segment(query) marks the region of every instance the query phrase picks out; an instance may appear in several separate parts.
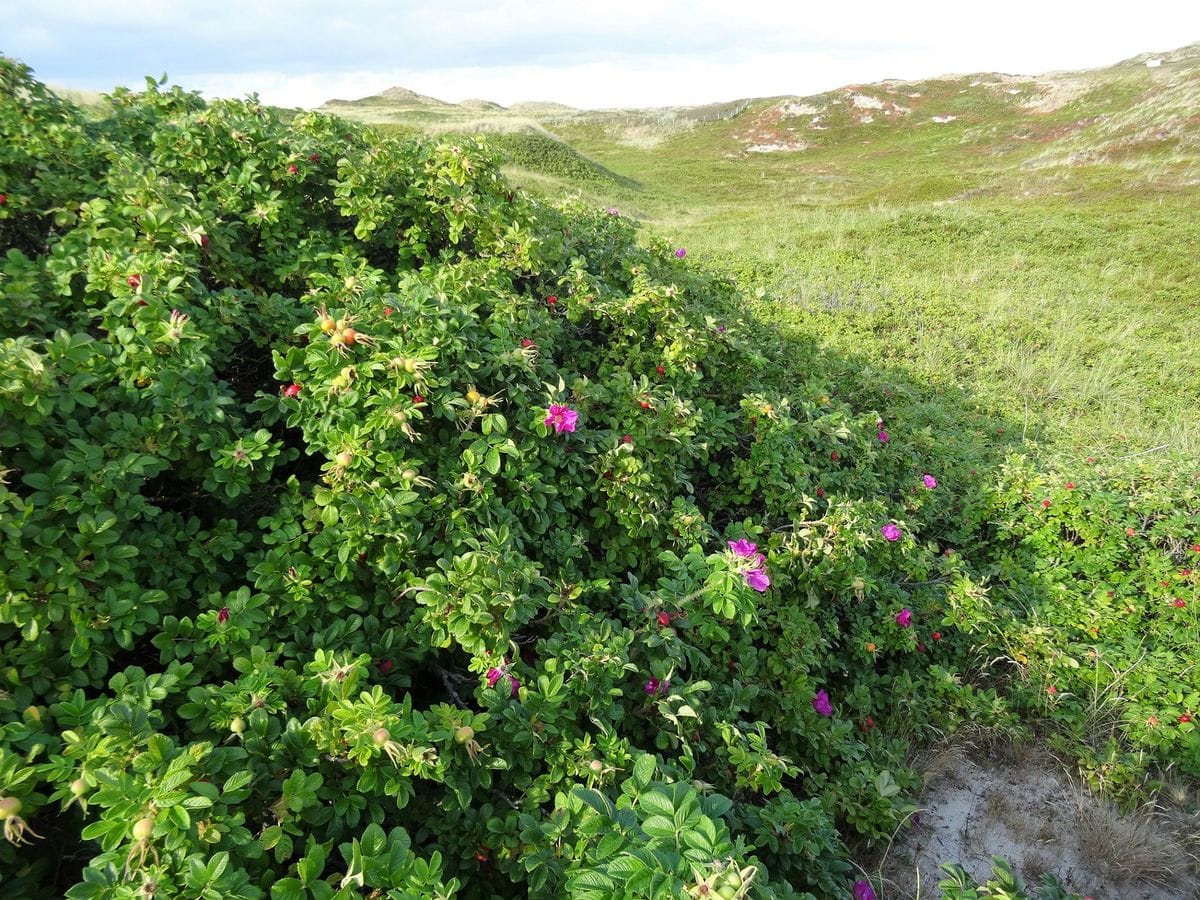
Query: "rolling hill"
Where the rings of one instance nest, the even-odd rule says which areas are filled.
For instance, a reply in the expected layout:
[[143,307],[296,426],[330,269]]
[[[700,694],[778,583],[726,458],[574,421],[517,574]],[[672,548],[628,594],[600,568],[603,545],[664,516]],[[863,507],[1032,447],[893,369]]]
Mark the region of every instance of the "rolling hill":
[[1200,387],[1200,311],[1194,262],[1200,238],[1193,211],[1200,198],[1200,43],[1172,51],[1140,55],[1105,68],[1031,76],[985,73],[848,85],[816,95],[745,99],[697,107],[582,110],[551,104],[449,104],[399,89],[323,108],[359,119],[437,134],[481,132],[506,156],[508,177],[534,192],[618,209],[726,270],[762,297],[762,315],[856,358],[858,367],[888,365],[915,378],[922,398],[965,387],[980,405],[1023,417],[1027,434],[1065,443],[1078,453],[1200,448],[1200,429],[1190,412]]

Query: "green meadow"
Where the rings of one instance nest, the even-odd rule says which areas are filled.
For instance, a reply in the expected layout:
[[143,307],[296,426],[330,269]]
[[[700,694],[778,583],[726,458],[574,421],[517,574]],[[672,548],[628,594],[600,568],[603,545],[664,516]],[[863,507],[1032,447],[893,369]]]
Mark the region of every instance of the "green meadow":
[[[733,273],[758,301],[754,312],[789,335],[818,342],[866,367],[885,368],[928,388],[926,399],[948,389],[968,394],[977,407],[1018,421],[1023,434],[1078,456],[1200,450],[1195,398],[1200,397],[1200,324],[1195,264],[1200,228],[1193,211],[1200,196],[1200,152],[1195,121],[1185,124],[1187,104],[1200,93],[1200,69],[1194,52],[1182,55],[1171,75],[1134,63],[1074,77],[998,90],[979,76],[950,81],[861,88],[864,95],[913,104],[909,113],[865,119],[838,91],[806,102],[808,108],[828,108],[817,131],[810,115],[776,118],[788,100],[758,100],[736,117],[711,123],[661,124],[654,142],[643,139],[654,116],[643,123],[548,123],[571,149],[624,181],[574,178],[550,152],[539,169],[522,153],[511,171],[519,182],[548,194],[575,193],[591,203],[619,206],[714,268]],[[747,142],[807,143],[806,149],[746,153]],[[1045,96],[1064,105],[1044,110],[1021,107]],[[542,136],[524,135],[524,144],[550,146]]]

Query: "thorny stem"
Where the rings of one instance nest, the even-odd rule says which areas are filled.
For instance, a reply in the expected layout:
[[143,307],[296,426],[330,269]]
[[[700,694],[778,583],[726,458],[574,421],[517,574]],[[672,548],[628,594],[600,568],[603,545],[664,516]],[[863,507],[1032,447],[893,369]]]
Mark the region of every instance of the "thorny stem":
[[451,681],[452,676],[450,672],[440,666],[435,667],[441,679],[443,684],[450,696],[458,707],[464,709],[469,709],[456,690]]

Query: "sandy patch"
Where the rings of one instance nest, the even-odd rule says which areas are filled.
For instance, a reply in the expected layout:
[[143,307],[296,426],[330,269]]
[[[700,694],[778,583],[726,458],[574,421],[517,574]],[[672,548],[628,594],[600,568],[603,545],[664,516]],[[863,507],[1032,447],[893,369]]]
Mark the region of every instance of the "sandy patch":
[[935,886],[945,876],[937,867],[943,862],[958,862],[981,883],[990,877],[992,856],[1005,857],[1030,888],[1039,884],[1043,873],[1051,872],[1075,893],[1098,900],[1197,900],[1200,876],[1182,841],[1189,830],[1195,835],[1196,822],[1142,814],[1124,815],[1070,780],[1053,759],[1043,756],[1007,761],[949,751],[936,758],[926,771],[927,790],[913,824],[902,831],[884,862],[882,900],[926,900],[942,896]]
[[797,117],[816,114],[822,112],[822,108],[811,104],[794,102],[788,102],[780,107],[781,112],[784,117]]
[[1052,112],[1063,107],[1089,91],[1092,85],[1083,80],[1052,80],[1038,82],[1036,87],[1039,92],[1038,96],[1023,101],[1022,107],[1032,112],[1043,113]]
[[776,143],[753,144],[746,147],[746,152],[752,153],[795,152],[806,150],[809,145],[803,142],[774,142]]
[[880,99],[867,95],[861,94],[851,94],[849,98],[853,106],[858,109],[874,109],[879,110],[884,108],[884,102]]

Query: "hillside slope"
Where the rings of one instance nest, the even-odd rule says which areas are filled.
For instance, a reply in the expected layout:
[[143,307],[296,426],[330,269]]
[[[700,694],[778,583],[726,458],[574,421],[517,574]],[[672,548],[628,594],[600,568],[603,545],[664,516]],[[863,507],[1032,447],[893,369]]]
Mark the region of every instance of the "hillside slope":
[[395,87],[355,101],[330,100],[321,109],[361,121],[442,128],[468,126],[487,131],[509,130],[531,122],[564,136],[647,149],[686,135],[722,157],[772,154],[816,156],[843,145],[895,141],[942,146],[956,142],[964,152],[1000,159],[1018,158],[1031,167],[1104,161],[1146,164],[1185,180],[1195,178],[1197,140],[1200,130],[1200,43],[1167,53],[1145,54],[1103,69],[1029,76],[988,73],[954,75],[920,81],[895,80],[849,85],[817,95],[748,99],[690,107],[582,110],[554,103],[528,102],[506,107],[477,99],[454,105]]

